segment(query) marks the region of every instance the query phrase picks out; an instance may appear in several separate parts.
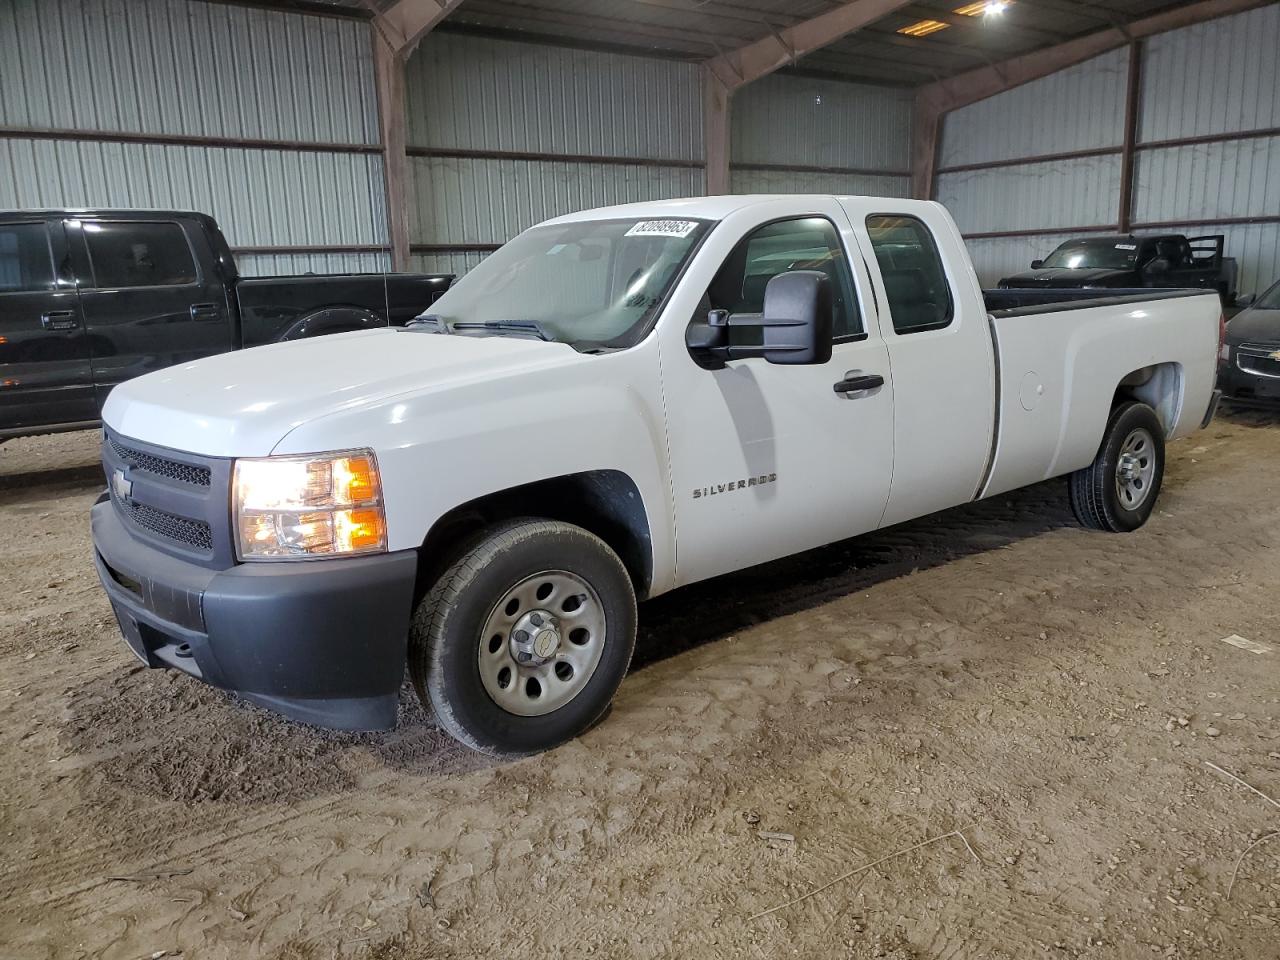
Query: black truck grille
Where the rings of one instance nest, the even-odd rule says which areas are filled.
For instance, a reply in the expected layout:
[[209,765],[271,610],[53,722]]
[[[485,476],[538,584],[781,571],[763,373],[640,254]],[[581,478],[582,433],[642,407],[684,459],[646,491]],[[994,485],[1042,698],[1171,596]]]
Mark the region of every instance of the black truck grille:
[[204,551],[210,551],[213,547],[212,528],[207,522],[177,516],[162,510],[132,501],[127,501],[127,507],[131,519],[139,526],[167,539]]
[[232,459],[206,456],[166,448],[118,435],[106,427],[102,447],[104,471],[111,500],[118,515],[136,538],[176,557],[206,567],[223,570],[235,563],[229,516]]
[[1236,364],[1243,372],[1265,377],[1280,378],[1280,360],[1275,355],[1280,353],[1280,344],[1272,343],[1244,343],[1236,349]]
[[192,465],[150,454],[124,445],[112,437],[109,441],[117,457],[135,469],[164,478],[196,486],[208,487],[211,482],[211,470],[207,467]]

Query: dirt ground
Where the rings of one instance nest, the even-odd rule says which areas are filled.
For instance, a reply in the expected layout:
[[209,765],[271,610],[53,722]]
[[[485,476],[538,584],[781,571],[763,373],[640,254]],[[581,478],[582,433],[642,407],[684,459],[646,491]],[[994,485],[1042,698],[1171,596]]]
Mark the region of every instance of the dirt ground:
[[[1280,827],[1280,808],[1207,766],[1210,761],[1280,799],[1280,417],[1237,411],[1171,451],[1165,491],[1151,524],[1130,537],[1089,533],[1073,525],[1061,483],[1048,484],[672,594],[644,606],[637,661],[607,720],[576,743],[520,763],[498,763],[458,749],[423,716],[406,687],[399,730],[380,736],[330,734],[283,721],[178,674],[141,669],[120,641],[90,564],[87,512],[100,486],[93,433],[11,442],[0,451],[0,956],[7,958],[224,958],[416,960],[459,957],[774,958],[1280,958],[1280,839],[1245,850]],[[1232,633],[1273,645],[1260,655],[1220,642]],[[821,891],[829,881],[883,857],[885,861]],[[810,892],[809,899],[753,920],[753,915]]]

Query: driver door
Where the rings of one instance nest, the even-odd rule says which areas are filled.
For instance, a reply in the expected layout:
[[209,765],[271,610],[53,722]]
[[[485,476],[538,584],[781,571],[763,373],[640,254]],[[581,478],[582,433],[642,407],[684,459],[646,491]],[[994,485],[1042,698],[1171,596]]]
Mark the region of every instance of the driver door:
[[[690,583],[878,528],[886,505],[892,472],[893,396],[887,350],[879,332],[866,266],[848,253],[857,249],[844,211],[832,201],[819,203],[805,216],[767,217],[773,205],[754,205],[727,217],[711,235],[682,289],[693,287],[702,298],[685,316],[698,323],[712,307],[739,313],[761,313],[768,280],[792,270],[822,270],[831,280],[836,312],[832,356],[827,363],[799,366],[774,365],[761,358],[731,360],[718,370],[700,366],[683,343],[664,338],[663,364],[676,518],[678,583]],[[854,375],[880,376],[883,385],[852,393],[837,393],[834,386]],[[735,343],[750,344],[757,330],[732,330]]]

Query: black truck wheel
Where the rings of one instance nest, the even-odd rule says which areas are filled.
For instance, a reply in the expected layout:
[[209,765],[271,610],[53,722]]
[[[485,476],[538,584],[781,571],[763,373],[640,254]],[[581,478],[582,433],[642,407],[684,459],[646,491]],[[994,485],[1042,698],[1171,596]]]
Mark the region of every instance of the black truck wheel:
[[419,697],[447,732],[470,748],[495,755],[518,756],[543,751],[583,733],[604,714],[631,661],[638,617],[631,579],[619,558],[601,539],[578,527],[557,521],[526,519],[495,526],[465,551],[429,590],[415,613],[410,635],[409,670]]
[[1069,491],[1072,508],[1079,522],[1088,528],[1110,532],[1128,532],[1143,526],[1153,510],[1162,482],[1165,458],[1163,429],[1152,407],[1138,402],[1128,402],[1119,405],[1112,411],[1099,452],[1091,465],[1072,474],[1069,479]]

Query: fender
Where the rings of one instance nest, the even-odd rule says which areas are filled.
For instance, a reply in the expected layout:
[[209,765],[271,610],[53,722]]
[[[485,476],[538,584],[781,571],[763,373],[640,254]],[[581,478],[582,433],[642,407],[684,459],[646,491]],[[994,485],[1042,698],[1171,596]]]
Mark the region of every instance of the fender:
[[358,331],[388,326],[387,320],[365,308],[348,306],[329,306],[309,313],[290,324],[274,342],[284,342],[337,333]]

